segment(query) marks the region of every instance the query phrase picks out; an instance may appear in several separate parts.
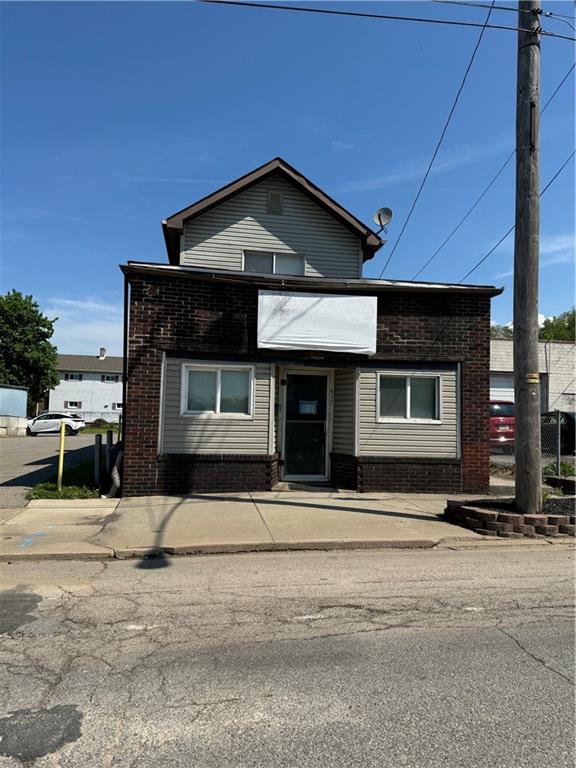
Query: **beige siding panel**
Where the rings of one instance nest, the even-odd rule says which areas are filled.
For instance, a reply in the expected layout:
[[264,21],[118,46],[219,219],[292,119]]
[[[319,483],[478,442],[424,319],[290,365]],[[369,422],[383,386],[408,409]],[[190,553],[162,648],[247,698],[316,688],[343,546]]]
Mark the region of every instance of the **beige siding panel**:
[[180,405],[181,367],[182,363],[199,362],[183,359],[168,358],[166,362],[166,371],[163,416],[163,453],[199,453],[203,454],[244,453],[267,454],[269,434],[270,384],[270,366],[266,364],[255,364],[254,418],[249,420],[236,418],[180,416]]
[[[386,423],[377,421],[376,404],[377,371],[361,371],[359,379],[359,455],[452,458],[457,456],[457,394],[456,371],[450,369],[429,371],[419,368],[418,373],[440,374],[442,381],[442,424],[404,423]],[[388,371],[381,369],[383,373],[398,373],[398,370]]]
[[[181,265],[230,270],[242,270],[242,249],[267,250],[304,255],[306,262],[306,275],[339,278],[361,278],[360,240],[316,204],[280,176],[273,176],[215,207],[184,225]],[[267,214],[267,194],[269,190],[281,191],[283,195],[283,213],[279,215]]]
[[355,405],[355,370],[336,370],[334,376],[334,397],[332,450],[337,453],[354,454]]

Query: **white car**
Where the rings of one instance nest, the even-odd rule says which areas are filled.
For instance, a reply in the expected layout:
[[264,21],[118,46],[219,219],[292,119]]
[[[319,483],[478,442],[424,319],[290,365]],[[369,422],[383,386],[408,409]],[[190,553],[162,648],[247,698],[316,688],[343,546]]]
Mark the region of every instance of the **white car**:
[[65,431],[66,435],[77,435],[79,431],[85,427],[85,422],[81,417],[75,414],[67,412],[48,412],[27,421],[27,435],[32,436],[42,433],[59,433],[62,421],[65,425]]

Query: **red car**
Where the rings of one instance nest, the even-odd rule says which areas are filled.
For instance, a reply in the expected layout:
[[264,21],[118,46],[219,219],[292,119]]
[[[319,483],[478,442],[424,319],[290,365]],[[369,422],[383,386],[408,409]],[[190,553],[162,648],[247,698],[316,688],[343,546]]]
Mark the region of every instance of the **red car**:
[[511,401],[490,401],[489,435],[491,448],[500,448],[504,450],[513,450],[515,438],[515,404]]

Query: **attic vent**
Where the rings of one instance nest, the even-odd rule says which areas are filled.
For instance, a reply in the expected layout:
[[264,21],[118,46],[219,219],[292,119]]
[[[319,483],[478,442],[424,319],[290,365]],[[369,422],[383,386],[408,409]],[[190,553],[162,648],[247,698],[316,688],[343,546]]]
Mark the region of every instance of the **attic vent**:
[[267,214],[281,215],[283,212],[283,197],[282,192],[279,191],[269,190],[267,194]]

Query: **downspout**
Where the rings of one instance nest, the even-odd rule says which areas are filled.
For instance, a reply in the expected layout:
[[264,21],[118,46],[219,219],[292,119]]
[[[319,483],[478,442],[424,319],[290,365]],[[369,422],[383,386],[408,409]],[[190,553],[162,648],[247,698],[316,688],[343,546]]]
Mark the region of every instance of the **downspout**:
[[127,397],[128,369],[128,332],[129,310],[129,285],[127,275],[124,275],[124,299],[123,322],[123,372],[122,401],[123,406],[122,411],[122,429],[120,438],[123,443],[126,431]]

